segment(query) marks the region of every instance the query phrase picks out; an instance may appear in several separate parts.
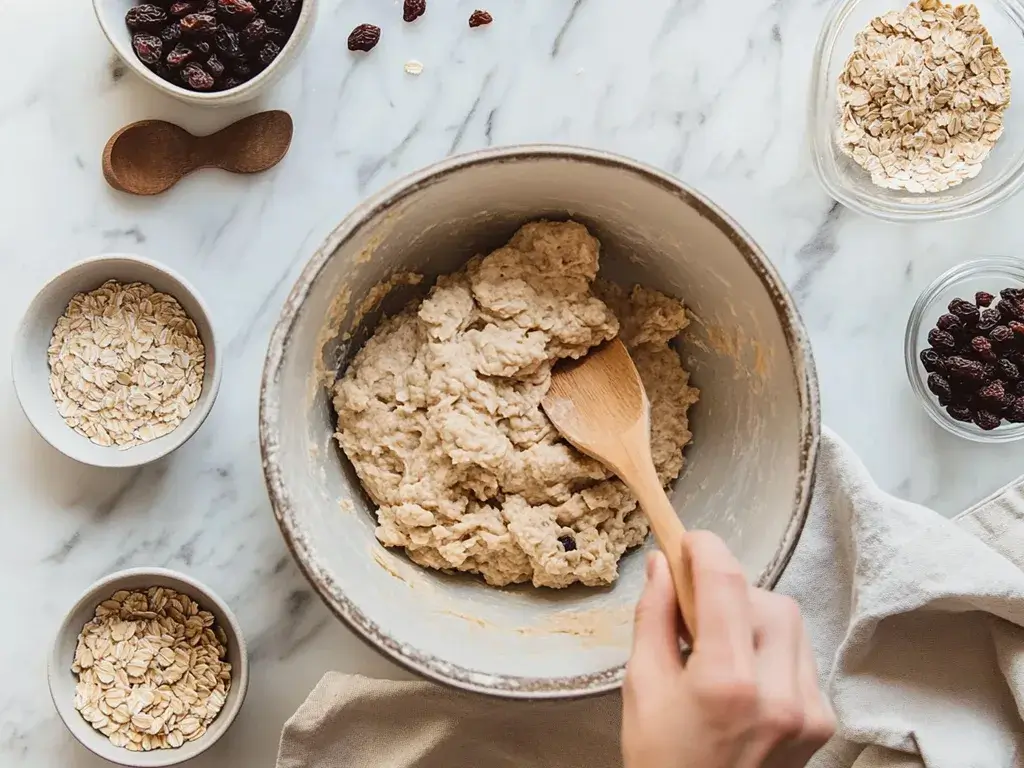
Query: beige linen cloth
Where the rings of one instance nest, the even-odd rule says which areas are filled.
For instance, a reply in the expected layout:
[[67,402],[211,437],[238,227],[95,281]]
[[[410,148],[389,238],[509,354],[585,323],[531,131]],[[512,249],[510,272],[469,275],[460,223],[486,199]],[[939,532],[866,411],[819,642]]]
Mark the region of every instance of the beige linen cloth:
[[[841,732],[813,761],[813,768],[1008,768],[1024,765],[1024,495],[1024,477],[952,520],[879,491],[852,450],[827,429],[823,440],[811,514],[793,558],[778,587],[801,603],[812,637],[823,684],[837,712]],[[595,768],[621,766],[618,740],[620,703],[618,695],[574,702],[512,703],[455,692],[430,683],[383,681],[329,672],[284,727],[277,768],[501,768],[516,766]]]

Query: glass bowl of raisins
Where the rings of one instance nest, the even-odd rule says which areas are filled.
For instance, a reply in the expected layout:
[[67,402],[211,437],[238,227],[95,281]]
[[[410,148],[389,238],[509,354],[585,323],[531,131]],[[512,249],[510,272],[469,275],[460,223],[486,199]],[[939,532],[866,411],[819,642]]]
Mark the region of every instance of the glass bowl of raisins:
[[931,418],[950,432],[977,442],[1009,442],[1024,438],[1024,260],[1004,257],[990,257],[964,263],[939,276],[920,296],[911,313],[905,337],[905,360],[910,383]]
[[316,0],[92,0],[101,27],[119,56],[142,78],[165,93],[186,102],[202,105],[225,105],[239,103],[253,98],[281,76],[303,47],[312,27]]

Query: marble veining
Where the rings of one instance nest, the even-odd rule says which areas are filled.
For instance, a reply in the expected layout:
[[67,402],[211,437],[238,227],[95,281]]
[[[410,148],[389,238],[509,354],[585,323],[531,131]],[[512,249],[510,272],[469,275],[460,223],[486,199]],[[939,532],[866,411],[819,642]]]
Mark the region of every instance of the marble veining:
[[[162,463],[137,470],[94,470],[64,459],[36,436],[17,406],[9,378],[0,378],[0,432],[3,436],[4,535],[0,537],[3,685],[0,689],[0,766],[95,768],[105,764],[78,747],[56,720],[45,686],[45,656],[62,615],[89,582],[116,568],[144,564],[182,569],[209,583],[234,606],[252,647],[253,677],[247,703],[231,732],[195,768],[273,766],[280,727],[326,669],[404,675],[341,628],[310,590],[285,550],[263,489],[256,430],[258,383],[270,329],[293,279],[323,238],[358,201],[391,181],[449,154],[494,145],[536,141],[584,144],[636,157],[681,177],[724,207],[760,243],[794,292],[814,345],[826,421],[854,446],[884,488],[951,515],[1019,474],[1018,448],[961,442],[933,425],[913,398],[901,363],[904,324],[917,294],[937,274],[968,257],[1021,252],[1023,197],[984,217],[952,224],[890,225],[865,218],[831,202],[814,180],[807,157],[805,119],[813,44],[830,3],[826,0],[745,0],[742,4],[697,0],[429,0],[428,13],[413,26],[402,23],[400,0],[322,0],[310,44],[289,75],[256,103],[212,112],[189,107],[153,92],[114,57],[86,2],[53,0],[40,25],[38,3],[0,3],[0,21],[8,34],[0,92],[0,186],[0,269],[7,298],[0,302],[0,349],[9,360],[11,338],[23,310],[39,286],[70,261],[107,251],[132,251],[166,262],[193,280],[211,304],[225,365],[223,389],[208,423],[187,446]],[[101,179],[100,152],[110,134],[128,121],[167,118],[197,133],[212,131],[254,110],[287,109],[295,118],[295,140],[287,158],[269,173],[247,178],[212,171],[194,174],[161,197],[140,200],[111,191]],[[344,48],[348,31],[363,21],[383,26],[382,43],[368,56],[354,56]],[[492,26],[470,30],[465,21],[476,6],[494,13]],[[402,70],[410,58],[425,64],[418,78]]]

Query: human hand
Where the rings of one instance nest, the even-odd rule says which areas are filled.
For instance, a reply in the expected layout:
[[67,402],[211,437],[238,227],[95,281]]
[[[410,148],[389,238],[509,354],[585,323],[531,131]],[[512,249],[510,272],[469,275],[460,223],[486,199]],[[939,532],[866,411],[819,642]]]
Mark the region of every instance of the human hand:
[[798,606],[790,598],[750,587],[739,564],[719,537],[707,532],[686,533],[685,542],[692,568],[697,635],[685,667],[679,650],[680,622],[669,566],[662,552],[652,553],[647,565],[647,583],[636,612],[634,644],[623,688],[622,744],[626,768],[801,768],[834,733],[836,718],[818,687],[816,667]]

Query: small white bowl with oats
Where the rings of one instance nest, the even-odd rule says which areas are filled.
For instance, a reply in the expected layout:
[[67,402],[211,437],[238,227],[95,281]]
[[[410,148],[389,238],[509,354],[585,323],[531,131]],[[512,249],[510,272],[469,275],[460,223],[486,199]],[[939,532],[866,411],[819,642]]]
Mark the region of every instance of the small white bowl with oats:
[[233,611],[212,590],[184,574],[162,568],[135,568],[111,574],[92,585],[68,612],[60,628],[48,662],[48,682],[54,706],[69,731],[85,748],[114,764],[139,768],[179,765],[207,750],[226,732],[242,706],[248,683],[248,661],[245,641]]
[[12,375],[17,396],[25,414],[40,435],[56,449],[78,461],[98,467],[134,467],[162,458],[186,442],[199,428],[212,409],[221,380],[214,330],[207,307],[195,288],[176,272],[154,261],[130,254],[107,254],[80,261],[49,281],[32,300],[18,329],[12,357]]

